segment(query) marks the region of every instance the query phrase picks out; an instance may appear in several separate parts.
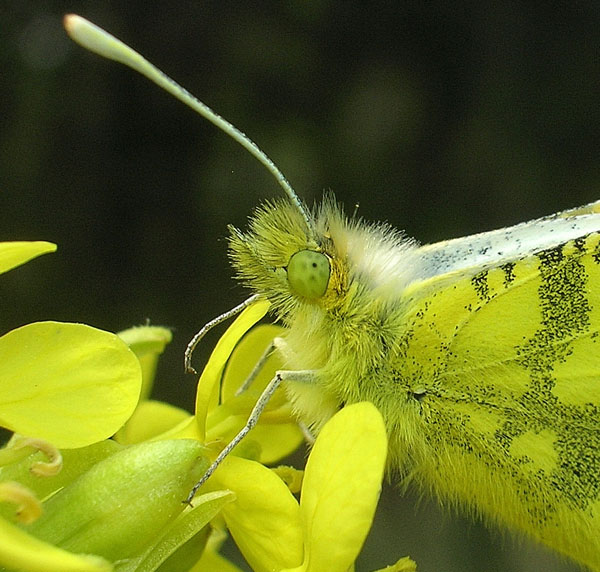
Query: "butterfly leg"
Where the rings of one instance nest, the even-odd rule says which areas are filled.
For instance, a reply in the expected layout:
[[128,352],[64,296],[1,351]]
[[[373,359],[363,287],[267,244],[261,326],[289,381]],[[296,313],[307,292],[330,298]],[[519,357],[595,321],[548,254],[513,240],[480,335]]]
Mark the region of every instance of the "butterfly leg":
[[285,341],[281,338],[277,337],[272,340],[256,363],[251,372],[240,387],[237,390],[235,394],[237,396],[248,390],[264,366],[267,360],[274,350],[282,348],[285,344]]
[[298,422],[298,425],[303,435],[305,440],[308,444],[312,446],[315,442],[316,438],[312,431],[311,430],[306,424],[302,422]]
[[189,342],[184,355],[184,371],[187,373],[197,373],[191,364],[192,355],[196,347],[201,340],[211,329],[243,311],[243,310],[257,301],[261,297],[258,295],[253,295],[237,306],[230,310],[218,316],[209,322],[198,332],[194,336],[190,342]]
[[194,486],[187,497],[184,502],[191,506],[191,501],[198,490],[208,479],[214,472],[222,462],[250,431],[257,423],[261,414],[272,396],[282,381],[290,380],[295,381],[308,382],[314,377],[314,372],[302,370],[300,371],[279,371],[268,384],[259,397],[252,410],[245,425],[233,439],[227,445],[216,458],[199,481]]

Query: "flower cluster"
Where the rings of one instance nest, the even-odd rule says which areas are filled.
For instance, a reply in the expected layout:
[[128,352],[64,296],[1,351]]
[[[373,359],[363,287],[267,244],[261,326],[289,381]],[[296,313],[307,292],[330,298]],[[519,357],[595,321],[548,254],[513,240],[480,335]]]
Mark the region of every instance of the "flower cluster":
[[[232,572],[239,569],[219,554],[219,548],[228,531],[254,571],[345,571],[351,569],[372,523],[384,471],[387,443],[382,417],[372,404],[362,403],[343,408],[322,430],[313,447],[304,472],[288,467],[268,468],[297,448],[303,439],[283,390],[277,390],[256,426],[199,490],[190,507],[182,502],[222,448],[244,425],[257,397],[280,365],[273,355],[249,389],[239,396],[236,391],[280,328],[273,326],[252,327],[267,313],[268,303],[260,300],[246,309],[222,336],[199,379],[194,414],[149,398],[158,358],[171,338],[169,330],[150,326],[134,328],[116,335],[80,324],[48,322],[30,324],[0,336],[0,425],[15,433],[0,453],[0,548],[0,567],[18,571],[143,572],[163,570]],[[0,273],[56,248],[48,242],[0,244]],[[415,570],[413,562],[403,559],[385,570]]]

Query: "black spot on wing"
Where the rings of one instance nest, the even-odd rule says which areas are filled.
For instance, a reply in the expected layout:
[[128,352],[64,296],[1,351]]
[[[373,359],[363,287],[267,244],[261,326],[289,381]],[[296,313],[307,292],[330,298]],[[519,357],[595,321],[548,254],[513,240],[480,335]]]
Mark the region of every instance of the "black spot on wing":
[[507,288],[514,282],[515,278],[514,270],[515,266],[515,263],[512,262],[504,264],[500,267],[504,274],[504,287]]
[[595,246],[594,251],[592,255],[592,258],[595,263],[598,264],[600,263],[600,240]]
[[584,253],[585,252],[586,242],[586,236],[582,236],[573,240],[573,245],[580,253]]
[[471,278],[471,283],[479,299],[484,302],[488,302],[490,299],[490,291],[488,281],[488,271],[482,271]]
[[580,508],[587,508],[590,502],[600,497],[600,437],[597,425],[599,414],[597,406],[590,404],[585,407],[565,406],[559,407],[559,412],[569,421],[569,425],[558,436],[555,446],[558,454],[559,466],[549,477],[554,487],[562,492],[572,506]]
[[554,363],[564,360],[571,340],[589,329],[591,308],[586,293],[587,277],[585,266],[575,257],[564,258],[562,245],[538,254],[541,282],[538,292],[538,301],[541,315],[540,326],[531,339],[516,349],[522,366],[534,374],[551,373]]

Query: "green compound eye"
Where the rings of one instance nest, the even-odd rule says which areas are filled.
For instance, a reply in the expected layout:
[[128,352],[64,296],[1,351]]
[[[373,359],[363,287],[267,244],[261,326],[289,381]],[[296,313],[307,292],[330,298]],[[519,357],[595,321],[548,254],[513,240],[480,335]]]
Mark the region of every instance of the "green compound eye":
[[296,253],[290,258],[287,269],[287,277],[291,288],[294,293],[309,299],[316,299],[322,297],[326,291],[330,274],[330,265],[327,256],[321,253],[309,250],[303,250]]

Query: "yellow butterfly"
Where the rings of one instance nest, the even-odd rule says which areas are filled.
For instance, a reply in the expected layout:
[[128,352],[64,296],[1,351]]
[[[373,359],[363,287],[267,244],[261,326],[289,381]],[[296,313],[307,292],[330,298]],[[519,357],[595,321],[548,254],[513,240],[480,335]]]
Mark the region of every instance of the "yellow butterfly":
[[126,46],[89,23],[78,20],[71,25],[70,34],[87,47],[138,70],[208,118],[243,145],[274,174],[289,198],[265,203],[255,213],[246,232],[231,228],[230,254],[239,276],[256,293],[236,311],[262,297],[271,301],[274,314],[288,329],[275,348],[285,356],[288,369],[272,380],[247,425],[219,457],[205,479],[254,424],[271,393],[283,380],[300,419],[315,432],[344,404],[371,400],[383,414],[389,435],[389,470],[400,478],[493,522],[521,531],[594,570],[600,570],[600,362],[598,340],[600,296],[600,202],[507,228],[421,247],[388,226],[347,218],[331,196],[312,213],[298,198],[278,169],[250,140]]

